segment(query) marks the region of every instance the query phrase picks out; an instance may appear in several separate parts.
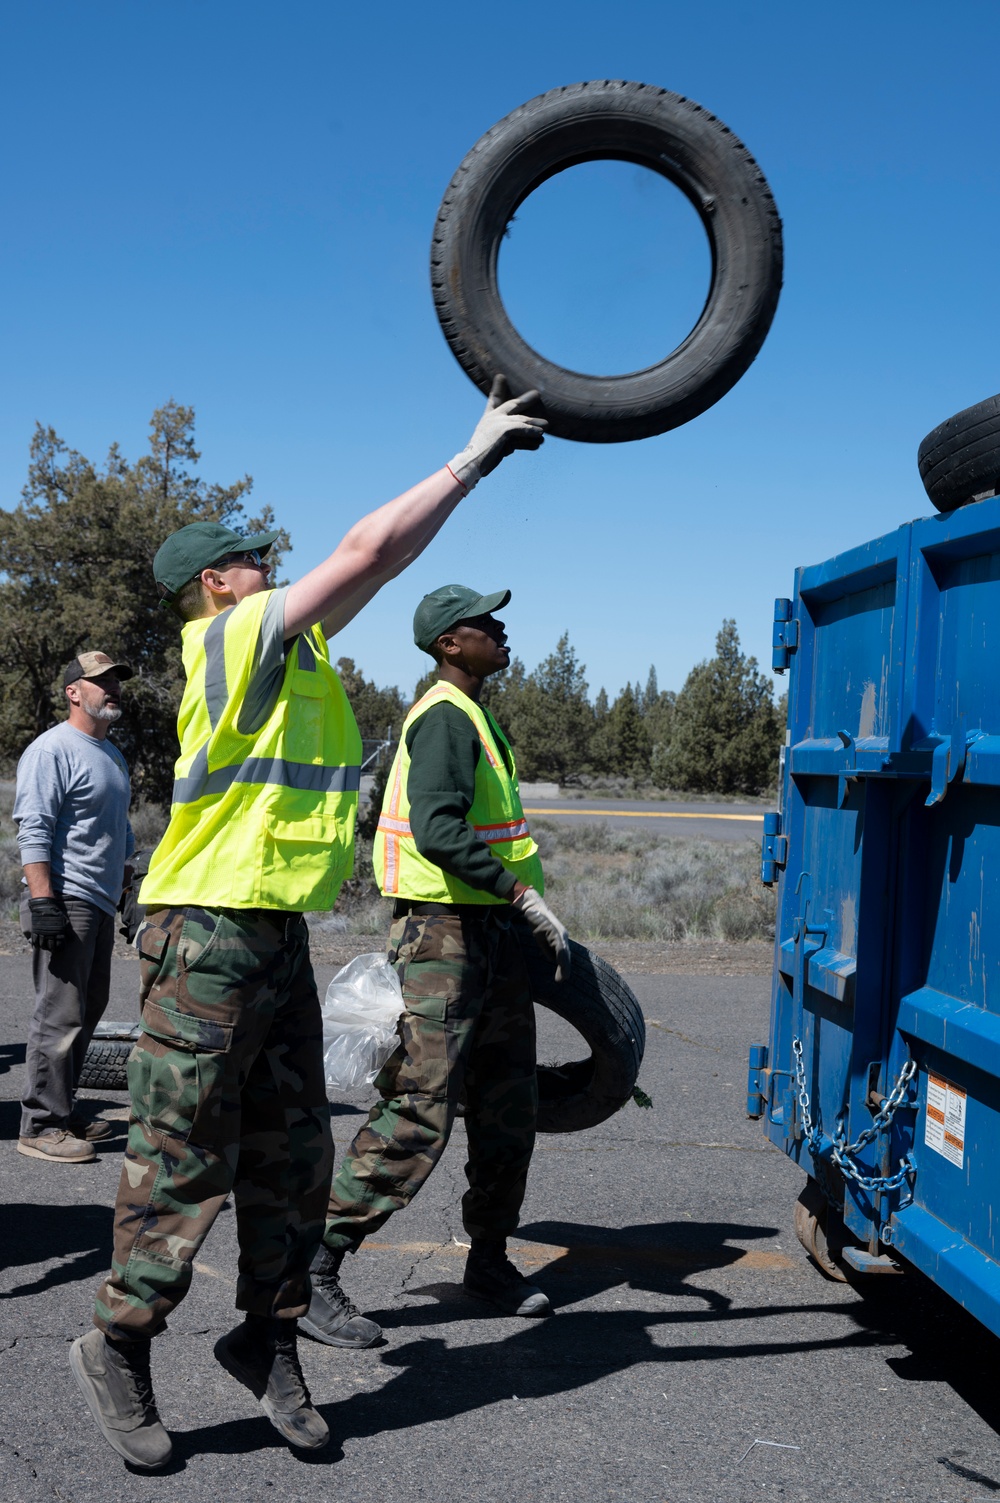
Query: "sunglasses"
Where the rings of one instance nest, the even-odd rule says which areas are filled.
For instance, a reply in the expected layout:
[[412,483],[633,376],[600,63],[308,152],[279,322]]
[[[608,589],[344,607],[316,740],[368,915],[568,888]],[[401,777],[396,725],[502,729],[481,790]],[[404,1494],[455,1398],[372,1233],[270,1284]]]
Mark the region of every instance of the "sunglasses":
[[223,555],[220,559],[216,560],[212,567],[219,569],[230,567],[234,565],[242,565],[259,569],[265,566],[261,552],[255,549],[245,551],[234,552]]

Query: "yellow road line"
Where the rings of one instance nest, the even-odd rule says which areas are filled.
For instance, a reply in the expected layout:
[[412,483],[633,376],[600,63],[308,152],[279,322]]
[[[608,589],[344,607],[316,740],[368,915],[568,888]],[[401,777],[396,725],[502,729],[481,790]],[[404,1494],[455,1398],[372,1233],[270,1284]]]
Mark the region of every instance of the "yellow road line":
[[594,815],[602,817],[665,818],[672,819],[694,819],[760,822],[764,815],[735,814],[658,811],[598,810],[581,808],[547,809],[525,806],[523,813],[542,816],[556,815]]

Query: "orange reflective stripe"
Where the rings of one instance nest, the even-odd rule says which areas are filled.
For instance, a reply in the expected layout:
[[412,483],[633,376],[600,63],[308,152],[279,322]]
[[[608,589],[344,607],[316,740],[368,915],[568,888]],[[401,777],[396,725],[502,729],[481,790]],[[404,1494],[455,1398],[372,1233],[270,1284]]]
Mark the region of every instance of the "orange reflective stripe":
[[412,833],[409,820],[400,819],[383,814],[379,819],[377,829],[409,837]]
[[386,893],[396,893],[398,889],[400,865],[399,834],[409,834],[409,822],[391,818],[398,810],[402,794],[402,760],[397,752],[397,763],[390,803],[390,816],[381,815],[376,829],[384,832],[385,849],[384,854],[384,881]]
[[[530,836],[527,820],[522,819],[489,826],[473,825],[474,832],[487,843],[500,843]],[[377,829],[389,836],[412,838],[412,830],[410,821],[382,813],[379,819]]]
[[488,843],[495,843],[529,837],[530,832],[526,819],[522,819],[489,826],[473,825],[475,832]]

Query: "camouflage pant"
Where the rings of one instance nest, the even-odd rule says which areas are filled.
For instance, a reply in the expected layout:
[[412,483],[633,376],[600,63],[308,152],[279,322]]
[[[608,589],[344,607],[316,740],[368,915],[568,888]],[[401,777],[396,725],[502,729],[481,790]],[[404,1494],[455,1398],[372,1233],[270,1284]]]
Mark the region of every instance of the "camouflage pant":
[[297,1318],[309,1307],[308,1269],[321,1235],[332,1161],[328,1106],[323,1075],[319,1002],[308,952],[308,931],[302,915],[256,910],[212,910],[190,907],[150,912],[137,938],[141,959],[142,1034],[130,1057],[128,1069],[132,1114],[116,1208],[112,1273],[96,1297],[95,1323],[113,1336],[132,1340],[157,1334],[189,1288],[194,1260],[225,1198],[233,1191],[240,1253],[236,1307],[259,1314]]
[[445,1149],[463,1090],[469,1157],[466,1173],[470,1186],[462,1201],[464,1228],[476,1238],[505,1238],[516,1229],[534,1142],[537,1104],[534,1014],[519,945],[504,908],[488,907],[481,918],[447,914],[396,919],[390,932],[389,957],[400,978],[406,1007],[399,1024],[402,1043],[375,1081],[383,1100],[370,1110],[368,1124],[357,1134],[333,1183],[324,1242],[332,1249],[352,1248],[415,1196]]

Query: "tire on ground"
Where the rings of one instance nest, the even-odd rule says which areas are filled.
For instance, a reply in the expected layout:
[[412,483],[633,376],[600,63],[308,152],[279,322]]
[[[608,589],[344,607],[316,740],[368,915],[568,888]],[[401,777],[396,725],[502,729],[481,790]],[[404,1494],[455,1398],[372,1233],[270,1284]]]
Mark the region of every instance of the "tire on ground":
[[[616,442],[644,438],[675,428],[705,411],[729,391],[753,362],[771,325],[781,287],[783,255],[780,217],[766,181],[750,153],[724,124],[694,102],[660,88],[624,81],[594,81],[555,89],[528,102],[493,126],[463,159],[444,196],[434,230],[431,257],[432,292],[443,332],[459,363],[481,391],[488,394],[494,374],[504,372],[515,392],[534,388],[540,391],[552,435],[589,442]],[[705,307],[688,338],[656,365],[627,375],[595,376],[568,370],[540,356],[513,327],[499,294],[497,267],[499,247],[520,204],[547,179],[570,166],[597,159],[622,160],[646,166],[674,183],[696,208],[711,245],[713,270]]]
[[572,971],[566,983],[555,982],[555,965],[541,952],[529,930],[519,924],[517,931],[526,965],[533,1000],[566,1020],[579,1032],[592,1051],[589,1058],[560,1065],[538,1065],[537,1072],[539,1095],[537,1127],[540,1132],[565,1133],[591,1128],[615,1114],[631,1097],[642,1060],[645,1042],[645,1029],[639,1001],[613,968],[583,945],[571,941]]
[[922,441],[918,450],[918,469],[929,498],[941,512],[951,511],[969,502],[995,495],[1000,488],[1000,393],[958,412],[930,432]]
[[93,1090],[127,1090],[127,1062],[134,1043],[140,1032],[139,1025],[110,1022],[99,1024],[85,1054],[78,1087]]

